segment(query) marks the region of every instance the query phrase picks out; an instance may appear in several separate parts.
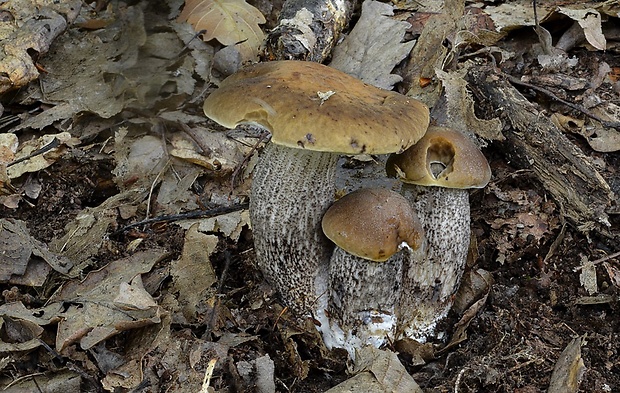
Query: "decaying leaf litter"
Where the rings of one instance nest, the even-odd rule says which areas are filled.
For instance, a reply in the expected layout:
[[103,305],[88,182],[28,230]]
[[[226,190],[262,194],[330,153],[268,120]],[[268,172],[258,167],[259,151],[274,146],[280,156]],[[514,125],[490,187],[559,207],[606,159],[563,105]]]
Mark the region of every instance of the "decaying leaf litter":
[[[444,326],[446,338],[432,343],[398,342],[347,367],[345,353],[326,351],[313,325],[299,326],[253,266],[253,251],[246,202],[260,130],[223,131],[204,117],[201,103],[212,88],[248,56],[259,56],[259,48],[249,54],[221,38],[204,44],[189,25],[177,21],[182,2],[95,3],[9,2],[2,4],[2,110],[0,142],[0,179],[2,270],[2,384],[10,390],[87,391],[325,391],[354,373],[356,390],[410,391],[416,382],[424,391],[609,392],[620,389],[618,305],[620,277],[617,253],[618,233],[618,67],[617,2],[538,5],[536,21],[531,1],[485,2],[367,2],[357,8],[344,40],[333,51],[332,65],[377,86],[396,88],[429,104],[438,123],[475,133],[492,165],[493,179],[488,187],[471,195],[473,234],[468,269],[454,311]],[[382,157],[349,157],[341,159],[339,187],[343,192],[371,185],[396,186],[383,176]],[[274,28],[282,3],[278,1],[255,3],[267,22],[249,10],[264,32]],[[229,214],[171,222],[157,219],[200,209],[206,213],[221,206],[241,206]],[[302,28],[310,14],[302,11],[286,22],[299,30],[296,40],[310,44],[318,32]],[[226,10],[225,2],[194,2],[197,5]],[[50,29],[34,29],[47,19]],[[152,218],[152,223],[126,227]],[[256,41],[260,31],[250,29]]]

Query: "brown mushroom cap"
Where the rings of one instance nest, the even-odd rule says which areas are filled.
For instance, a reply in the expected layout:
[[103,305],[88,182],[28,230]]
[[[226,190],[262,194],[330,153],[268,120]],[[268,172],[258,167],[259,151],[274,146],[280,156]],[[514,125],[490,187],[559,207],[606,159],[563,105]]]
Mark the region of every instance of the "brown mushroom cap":
[[204,111],[207,116],[226,127],[232,128],[245,123],[261,125],[272,133],[272,142],[289,147],[346,154],[384,154],[403,151],[422,137],[429,123],[429,112],[427,107],[419,101],[394,92],[377,88],[335,69],[315,62],[295,61],[274,61],[249,66],[225,79],[217,90],[210,94],[204,104]]
[[392,154],[389,158],[386,165],[386,171],[390,177],[398,177],[402,182],[425,186],[436,186],[461,189],[472,188],[483,188],[489,183],[491,172],[488,162],[480,150],[468,137],[457,131],[447,128],[431,126],[423,137],[416,144],[400,154]]
[[356,256],[378,262],[387,260],[400,249],[403,242],[413,249],[420,248],[424,234],[421,224],[407,200],[399,194],[391,190],[379,188],[369,188],[358,190],[348,194],[333,204],[323,216],[322,227],[326,236],[342,249]]

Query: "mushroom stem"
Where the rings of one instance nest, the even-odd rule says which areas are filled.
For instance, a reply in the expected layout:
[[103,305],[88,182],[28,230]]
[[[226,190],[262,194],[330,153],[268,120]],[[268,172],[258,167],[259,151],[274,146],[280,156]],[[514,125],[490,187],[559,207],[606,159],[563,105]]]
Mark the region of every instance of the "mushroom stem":
[[337,246],[330,260],[329,274],[330,280],[330,295],[329,314],[331,318],[331,334],[324,330],[323,335],[326,346],[330,347],[341,347],[347,349],[353,357],[354,349],[367,345],[378,347],[385,343],[387,339],[393,340],[396,326],[395,307],[400,297],[402,269],[404,257],[404,252],[398,252],[384,262],[374,262],[351,254]]
[[441,187],[429,187],[403,183],[401,194],[406,197],[417,212],[426,234],[427,246],[407,254],[404,263],[401,296],[399,304],[399,317],[398,338],[411,338],[422,341],[435,335],[435,325],[448,314],[453,302],[453,296],[457,290],[465,268],[470,238],[470,217],[469,192],[464,189],[453,189]]
[[327,302],[327,286],[328,262],[333,246],[322,233],[321,220],[324,213],[334,200],[335,187],[334,183],[335,171],[338,158],[337,154],[289,148],[269,142],[262,153],[254,171],[250,203],[250,216],[253,232],[258,267],[280,296],[284,303],[298,316],[306,316],[312,312],[325,310]]

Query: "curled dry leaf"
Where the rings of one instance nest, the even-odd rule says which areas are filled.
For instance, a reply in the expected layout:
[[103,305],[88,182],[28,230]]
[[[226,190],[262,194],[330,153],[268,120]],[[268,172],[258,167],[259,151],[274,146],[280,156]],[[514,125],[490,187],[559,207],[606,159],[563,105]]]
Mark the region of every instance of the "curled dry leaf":
[[592,8],[580,9],[572,9],[568,7],[559,7],[558,11],[576,21],[582,27],[586,39],[590,45],[599,50],[606,50],[606,39],[602,31],[601,20],[601,16],[599,12]]
[[354,372],[358,373],[368,371],[372,374],[379,383],[384,391],[389,392],[399,392],[422,393],[422,390],[408,372],[400,361],[396,353],[388,350],[382,350],[371,347],[364,347],[356,352],[356,358],[354,364]]
[[265,24],[265,19],[259,10],[242,0],[186,0],[184,8],[177,20],[181,22],[186,21],[198,31],[206,30],[203,36],[204,41],[210,41],[214,39],[227,46],[235,45],[241,54],[244,60],[254,60],[258,55],[258,50],[264,39],[264,35],[258,24]]

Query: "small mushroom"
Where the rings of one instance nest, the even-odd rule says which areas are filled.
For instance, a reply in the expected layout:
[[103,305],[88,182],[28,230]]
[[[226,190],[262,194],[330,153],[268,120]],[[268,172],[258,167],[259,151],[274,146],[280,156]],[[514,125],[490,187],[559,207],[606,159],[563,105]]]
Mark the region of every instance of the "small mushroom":
[[275,288],[284,302],[300,317],[323,310],[326,304],[328,262],[332,247],[320,230],[321,217],[335,198],[334,178],[338,154],[385,154],[404,150],[417,141],[423,134],[429,122],[428,108],[420,102],[402,95],[373,87],[337,70],[317,63],[298,61],[275,61],[252,65],[226,78],[204,103],[204,111],[207,116],[226,127],[233,128],[240,124],[255,124],[271,132],[271,142],[265,147],[254,170],[250,199],[250,216],[254,237],[257,263],[266,278]]
[[400,297],[403,259],[406,252],[420,248],[424,237],[422,226],[408,201],[401,195],[391,190],[379,188],[369,188],[355,191],[345,196],[333,204],[324,215],[322,225],[325,235],[337,245],[329,262],[330,299],[328,309],[331,320],[329,329],[321,329],[327,346],[346,348],[353,357],[355,349],[365,345],[381,346],[387,339],[393,339],[397,320],[396,306]]
[[469,188],[482,188],[490,181],[491,173],[487,160],[472,140],[456,130],[432,126],[428,130],[424,137],[413,146],[401,154],[393,154],[388,159],[386,169],[389,176],[399,178],[404,183],[401,192],[410,202],[417,212],[426,233],[427,245],[425,249],[411,253],[407,258],[403,269],[402,292],[399,307],[402,317],[398,329],[398,338],[405,337],[424,340],[434,334],[436,323],[446,316],[452,304],[452,296],[457,290],[465,267],[470,237],[470,219]]

